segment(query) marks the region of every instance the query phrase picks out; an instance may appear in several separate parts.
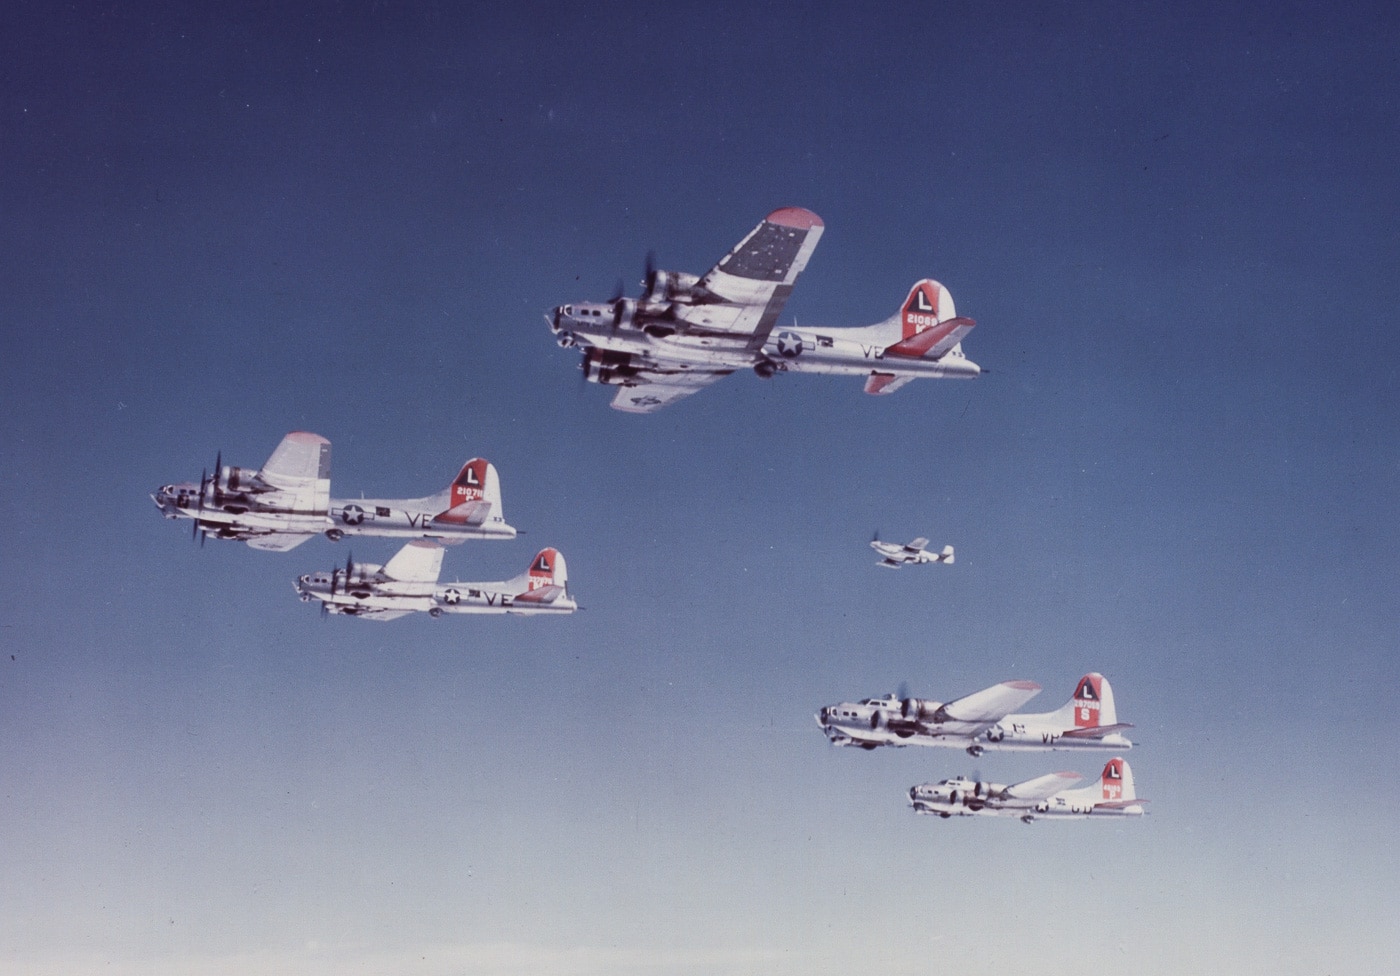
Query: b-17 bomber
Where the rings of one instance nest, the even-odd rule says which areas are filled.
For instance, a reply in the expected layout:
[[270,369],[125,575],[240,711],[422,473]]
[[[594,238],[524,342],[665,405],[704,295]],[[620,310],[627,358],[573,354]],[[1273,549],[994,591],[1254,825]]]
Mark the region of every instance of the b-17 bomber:
[[960,777],[912,787],[909,792],[910,803],[916,813],[949,818],[956,816],[987,816],[1018,817],[1027,824],[1039,819],[1082,819],[1092,817],[1141,816],[1145,800],[1137,798],[1131,769],[1126,760],[1116,756],[1108,761],[1097,783],[1085,788],[1069,789],[1084,778],[1080,774],[1069,772],[1053,773],[1020,783],[1009,785],[982,782]]
[[429,539],[452,544],[471,539],[512,539],[517,531],[504,520],[499,477],[493,464],[478,457],[467,462],[447,489],[419,499],[331,499],[330,494],[330,441],[314,433],[295,432],[287,434],[261,468],[255,471],[223,464],[220,451],[212,475],[206,469],[199,481],[164,485],[150,496],[166,519],[192,519],[192,533],[202,542],[205,537],[244,541],[252,548],[286,552],[320,533],[334,541],[353,535]]
[[578,608],[569,592],[566,562],[562,554],[552,548],[542,549],[535,557],[526,571],[507,581],[438,583],[445,550],[435,543],[419,540],[408,543],[385,566],[355,562],[349,557],[344,568],[300,576],[294,585],[303,602],[321,601],[322,612],[385,621],[422,611],[435,618],[445,614],[516,614],[523,615],[568,614]]
[[824,230],[822,219],[806,209],[792,207],[775,210],[703,276],[655,269],[649,257],[641,298],[624,298],[620,288],[609,302],[564,304],[545,316],[559,346],[583,349],[582,367],[586,381],[619,387],[611,406],[624,412],[653,413],[737,371],[748,368],[766,379],[783,372],[863,376],[867,394],[891,394],[915,378],[974,378],[983,371],[962,353],[961,340],[975,325],[973,319],[958,317],[949,290],[931,278],[915,282],[898,311],[880,323],[862,327],[778,327],[778,319],[800,273],[804,270]]
[[1132,744],[1122,733],[1133,725],[1118,722],[1112,687],[1103,675],[1091,672],[1080,679],[1070,700],[1053,712],[1026,714],[1012,713],[1040,692],[1041,686],[1028,680],[1007,681],[947,703],[894,695],[822,707],[815,718],[831,743],[871,750],[883,746],[936,746],[965,748],[974,757],[988,750],[1019,751],[1067,750],[1131,750]]

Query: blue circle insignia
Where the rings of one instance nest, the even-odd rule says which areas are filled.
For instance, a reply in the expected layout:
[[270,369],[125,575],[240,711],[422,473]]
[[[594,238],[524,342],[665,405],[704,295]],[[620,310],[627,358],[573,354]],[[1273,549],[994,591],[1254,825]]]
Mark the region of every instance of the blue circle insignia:
[[804,346],[803,339],[797,333],[785,331],[778,334],[777,339],[777,351],[786,358],[794,358],[802,353]]

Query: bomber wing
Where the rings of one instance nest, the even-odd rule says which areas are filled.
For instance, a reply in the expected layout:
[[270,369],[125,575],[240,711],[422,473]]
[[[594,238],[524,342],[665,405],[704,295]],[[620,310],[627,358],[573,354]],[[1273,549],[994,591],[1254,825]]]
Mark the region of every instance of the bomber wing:
[[652,413],[698,391],[729,375],[733,370],[706,371],[692,370],[662,372],[658,371],[642,370],[637,375],[637,385],[620,387],[611,404],[614,409],[635,413]]
[[247,544],[252,548],[261,550],[281,552],[290,550],[300,545],[311,538],[313,534],[305,533],[274,532],[266,534],[255,536],[247,540]]
[[288,508],[293,511],[324,514],[329,507],[330,442],[317,434],[299,431],[287,434],[259,471],[258,479],[271,487],[293,496],[290,502],[279,504],[278,508]]
[[1016,710],[1040,692],[1041,686],[1035,682],[1013,679],[944,704],[940,711],[949,718],[958,721],[973,723],[984,723],[990,726]]
[[1081,781],[1083,778],[1080,774],[1072,772],[1056,772],[1006,787],[1001,794],[1003,798],[1027,801],[1038,801],[1047,799]]
[[438,580],[444,553],[443,547],[435,543],[422,540],[415,540],[405,545],[383,568],[382,573],[391,579],[404,582],[434,583]]
[[698,307],[700,324],[707,332],[749,337],[746,346],[753,351],[761,349],[767,340],[798,277],[808,262],[824,230],[822,219],[810,210],[792,207],[773,211],[706,274],[700,278],[699,287],[720,303],[737,307],[737,315],[715,315],[712,321],[704,321],[705,304]]
[[412,610],[377,608],[364,608],[359,610],[354,614],[357,618],[382,621],[387,621],[406,616],[414,612]]

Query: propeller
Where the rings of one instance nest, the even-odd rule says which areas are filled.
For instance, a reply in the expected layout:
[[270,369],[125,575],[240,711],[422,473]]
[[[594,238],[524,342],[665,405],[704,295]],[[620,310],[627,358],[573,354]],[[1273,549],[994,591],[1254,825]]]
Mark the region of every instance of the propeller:
[[204,537],[200,535],[202,515],[204,507],[204,499],[209,483],[208,472],[205,468],[202,472],[197,506],[196,517],[192,526],[192,542],[198,537],[202,548]]
[[643,282],[644,290],[644,294],[649,295],[655,284],[657,271],[656,264],[656,255],[654,250],[648,250],[645,260],[645,277]]
[[332,575],[330,595],[333,599],[336,593],[337,583],[341,581],[343,572],[343,589],[348,592],[351,575],[353,571],[353,552],[348,550],[347,555],[346,565],[344,570],[336,569],[332,571]]
[[908,699],[910,695],[909,685],[907,681],[901,680],[898,685],[896,696],[901,701]]
[[625,285],[623,280],[620,276],[617,280],[612,296],[609,300],[609,304],[615,305],[624,297]]

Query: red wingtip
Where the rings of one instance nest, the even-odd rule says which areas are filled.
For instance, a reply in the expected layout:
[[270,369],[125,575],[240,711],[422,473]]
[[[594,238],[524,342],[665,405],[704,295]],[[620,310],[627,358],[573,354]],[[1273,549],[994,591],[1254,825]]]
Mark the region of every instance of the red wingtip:
[[287,434],[287,439],[295,443],[318,444],[326,444],[330,442],[327,439],[315,433],[304,431],[295,431]]
[[824,227],[823,221],[817,214],[803,208],[789,207],[775,210],[765,218],[766,222],[797,229],[808,230],[814,227]]

